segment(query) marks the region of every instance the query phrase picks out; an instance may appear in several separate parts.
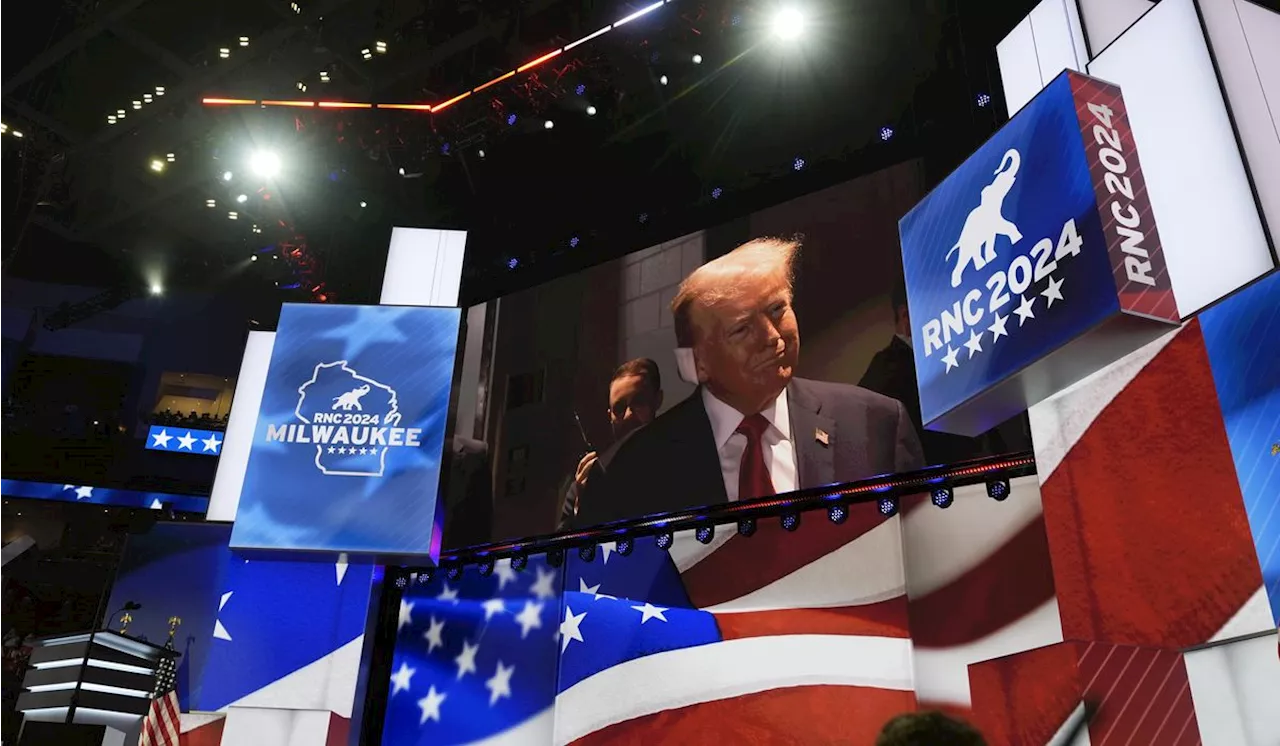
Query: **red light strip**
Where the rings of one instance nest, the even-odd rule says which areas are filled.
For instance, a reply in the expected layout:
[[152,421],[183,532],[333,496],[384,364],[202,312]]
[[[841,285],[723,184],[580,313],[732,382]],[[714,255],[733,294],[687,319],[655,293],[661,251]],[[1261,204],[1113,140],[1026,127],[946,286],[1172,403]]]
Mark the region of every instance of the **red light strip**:
[[471,91],[467,91],[453,98],[432,107],[432,113],[437,112],[471,95]]
[[297,107],[308,108],[316,106],[315,101],[287,100],[264,100],[260,103],[265,106]]
[[474,92],[478,92],[498,83],[513,77],[517,71],[512,70],[481,85],[472,90]]
[[384,103],[382,104],[374,104],[375,108],[382,109],[412,110],[419,111],[425,111],[429,112],[433,110],[432,104],[408,104]]
[[560,49],[557,49],[521,66],[516,69],[515,73],[523,72],[559,55],[564,50]]
[[207,97],[202,99],[202,103],[206,105],[254,105],[257,100],[224,98],[213,98]]
[[368,109],[373,108],[373,104],[369,103],[344,102],[332,101],[322,101],[317,104],[321,108],[350,109]]

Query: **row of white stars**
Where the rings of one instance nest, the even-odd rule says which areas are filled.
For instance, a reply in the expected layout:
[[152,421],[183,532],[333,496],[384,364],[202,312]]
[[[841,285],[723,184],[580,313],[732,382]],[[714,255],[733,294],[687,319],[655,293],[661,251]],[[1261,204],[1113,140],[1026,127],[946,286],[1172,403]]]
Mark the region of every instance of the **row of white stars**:
[[[1035,318],[1033,307],[1036,299],[1036,295],[1029,296],[1023,295],[1019,298],[1020,302],[1013,315],[1018,316],[1020,329],[1028,319]],[[1050,276],[1047,288],[1038,294],[1047,299],[1047,308],[1051,308],[1055,301],[1064,300],[1061,291],[1063,281]],[[982,342],[986,333],[971,329],[969,339],[961,346],[968,349],[968,360],[983,351]],[[1008,336],[1006,326],[1009,316],[1003,316],[996,311],[994,322],[986,329],[992,333],[992,344],[1002,336]],[[944,373],[949,373],[951,369],[959,366],[958,354],[960,350],[947,344],[947,354],[941,358],[946,367]]]
[[[204,446],[202,452],[216,451],[223,442],[218,439],[216,433],[211,433],[207,439],[198,439],[192,436],[191,432],[187,431],[183,436],[177,437],[179,449],[194,451],[193,444],[200,441]],[[154,447],[167,449],[169,441],[176,437],[169,434],[163,429],[158,433],[152,435]]]
[[[485,681],[485,686],[490,692],[489,704],[492,708],[500,699],[512,697],[511,680],[515,672],[515,666],[507,666],[499,659],[494,675]],[[447,694],[438,690],[432,684],[426,696],[418,700],[417,704],[421,710],[420,726],[430,720],[439,722],[441,717],[440,707],[447,698]],[[391,678],[393,689],[391,695],[408,690],[412,676],[417,672],[403,661],[400,667]],[[475,670],[473,657],[471,671]]]
[[355,447],[338,447],[335,451],[335,447],[329,445],[327,452],[331,454],[335,453],[342,454],[355,454],[358,452],[361,456],[370,453],[376,453],[381,449],[377,448],[368,448],[362,447],[358,449]]

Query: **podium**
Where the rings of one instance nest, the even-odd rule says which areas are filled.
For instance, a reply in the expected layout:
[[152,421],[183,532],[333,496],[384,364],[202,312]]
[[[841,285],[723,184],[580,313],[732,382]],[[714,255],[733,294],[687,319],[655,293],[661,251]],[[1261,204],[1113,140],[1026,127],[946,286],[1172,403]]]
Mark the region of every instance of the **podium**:
[[16,708],[24,717],[24,732],[28,723],[50,724],[55,723],[104,726],[127,734],[136,734],[143,718],[148,712],[156,682],[157,669],[163,661],[176,659],[180,653],[108,629],[90,632],[44,638],[35,642]]

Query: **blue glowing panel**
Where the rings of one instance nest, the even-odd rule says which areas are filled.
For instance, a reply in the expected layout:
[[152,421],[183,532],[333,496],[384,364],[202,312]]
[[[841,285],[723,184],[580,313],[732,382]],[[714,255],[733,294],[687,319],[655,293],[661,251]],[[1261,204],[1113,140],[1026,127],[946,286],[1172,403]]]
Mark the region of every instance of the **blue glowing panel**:
[[4,479],[0,481],[0,490],[4,497],[36,499],[133,508],[162,509],[167,505],[177,511],[204,514],[208,508],[208,496],[184,495],[155,492],[146,492],[87,485],[36,482],[20,480]]
[[1202,313],[1199,317],[1236,471],[1256,547],[1274,621],[1280,624],[1280,272],[1276,272]]
[[1139,347],[1179,319],[1123,100],[1117,87],[1068,71],[1059,76],[899,222],[923,420],[931,429],[975,436]]
[[232,538],[232,548],[309,550],[412,556],[434,560],[438,557],[441,525],[437,496],[450,390],[459,328],[458,308],[324,306],[287,304],[282,310]]
[[225,432],[178,427],[154,425],[149,430],[145,447],[149,450],[166,451],[211,456],[220,455]]

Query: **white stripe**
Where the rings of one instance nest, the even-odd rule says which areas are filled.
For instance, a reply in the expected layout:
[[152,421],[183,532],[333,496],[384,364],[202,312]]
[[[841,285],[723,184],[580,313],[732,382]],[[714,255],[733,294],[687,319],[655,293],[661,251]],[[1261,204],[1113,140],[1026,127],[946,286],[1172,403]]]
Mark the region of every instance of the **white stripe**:
[[971,705],[968,670],[968,665],[1060,642],[1063,638],[1057,599],[1045,603],[1013,623],[977,641],[949,648],[934,649],[914,648],[914,668],[917,698],[923,703],[946,703],[967,707]]
[[945,510],[928,504],[914,510],[903,517],[903,530],[906,547],[906,586],[908,595],[914,600],[948,585],[976,567],[1042,514],[1038,479],[1034,475],[1011,480],[1011,495],[1003,503],[987,498],[985,484],[971,485],[955,489],[953,505]]
[[688,705],[731,698],[777,688],[827,684],[911,691],[912,685],[910,641],[904,639],[830,635],[785,635],[734,640],[654,654],[613,666],[569,688],[557,697],[554,744],[563,745],[618,722]]
[[1275,629],[1272,619],[1268,595],[1264,587],[1259,587],[1241,606],[1237,611],[1209,641],[1214,642],[1224,641],[1256,633]]
[[478,741],[471,742],[466,746],[525,746],[529,744],[549,743],[553,736],[556,708],[552,706],[508,730]]
[[197,712],[186,712],[180,714],[180,732],[185,733],[225,718],[225,713],[209,712]]
[[[800,608],[829,608],[873,603],[903,595],[905,588],[900,518],[896,516],[844,546],[759,589],[736,599],[709,607],[708,611],[720,613]],[[790,541],[803,541],[803,534],[799,535]]]
[[1048,399],[1033,406],[1028,410],[1040,483],[1044,484],[1069,452],[1089,428],[1097,417],[1130,383],[1153,358],[1180,332],[1180,328],[1164,335]]
[[1068,741],[1068,730],[1082,717],[1085,707],[1081,702],[1072,712],[1055,733],[1048,743],[1048,746],[1091,746],[1091,742],[1087,727],[1083,729],[1073,738]]

